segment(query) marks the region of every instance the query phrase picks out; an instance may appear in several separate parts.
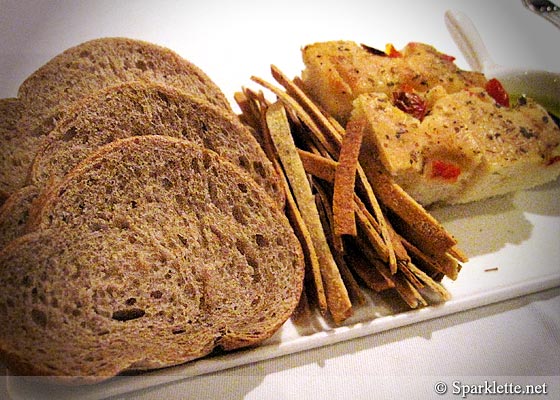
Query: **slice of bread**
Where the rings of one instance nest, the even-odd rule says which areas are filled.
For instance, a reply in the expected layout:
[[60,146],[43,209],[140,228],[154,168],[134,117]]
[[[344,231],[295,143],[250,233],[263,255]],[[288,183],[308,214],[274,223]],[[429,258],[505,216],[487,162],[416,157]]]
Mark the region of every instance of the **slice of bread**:
[[199,68],[167,48],[143,41],[126,38],[111,37],[92,40],[68,49],[53,58],[28,77],[21,85],[18,92],[18,106],[21,110],[16,129],[7,139],[2,131],[0,153],[0,160],[2,167],[0,178],[0,196],[5,197],[25,184],[30,163],[43,142],[44,138],[52,129],[56,121],[64,114],[64,110],[75,101],[102,88],[123,82],[141,80],[165,83],[205,100],[228,112],[232,110],[227,99],[215,83]]
[[242,170],[215,153],[185,140],[161,136],[141,136],[116,141],[102,147],[75,168],[44,197],[29,225],[32,232],[9,243],[0,254],[0,286],[6,289],[0,293],[0,354],[11,371],[19,374],[56,376],[67,383],[86,383],[99,381],[129,369],[158,368],[182,363],[205,355],[217,348],[228,350],[257,344],[269,337],[286,321],[298,303],[303,283],[304,268],[301,248],[287,219],[267,193]]
[[0,334],[0,356],[14,374],[36,376],[52,376],[52,382],[67,384],[90,384],[109,378],[128,368],[157,368],[188,361],[210,353],[222,334],[213,325],[212,317],[204,309],[204,282],[188,265],[137,232],[88,232],[77,230],[47,230],[20,237],[0,252],[0,279],[3,289],[0,295],[0,318],[3,328]]
[[164,135],[187,139],[216,152],[248,171],[255,180],[269,192],[279,205],[283,204],[284,194],[278,182],[277,174],[261,147],[246,127],[240,123],[236,116],[203,100],[166,85],[150,82],[135,81],[116,85],[99,91],[73,104],[49,135],[43,147],[39,150],[31,168],[31,183],[40,187],[59,179],[96,148],[114,140],[141,135]]

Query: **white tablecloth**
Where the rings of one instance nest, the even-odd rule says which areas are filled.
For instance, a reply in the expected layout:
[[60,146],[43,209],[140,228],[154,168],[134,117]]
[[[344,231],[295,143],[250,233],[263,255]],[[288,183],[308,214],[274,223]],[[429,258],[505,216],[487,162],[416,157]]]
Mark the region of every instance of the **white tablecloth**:
[[[144,39],[170,47],[202,68],[214,79],[230,99],[241,86],[250,84],[250,75],[269,77],[269,64],[276,64],[290,76],[300,73],[299,47],[313,41],[339,39],[355,40],[380,48],[390,41],[398,48],[410,41],[428,42],[443,52],[455,55],[460,66],[469,68],[445,29],[443,14],[447,9],[462,10],[473,19],[495,60],[503,65],[560,71],[560,30],[526,10],[518,0],[378,1],[369,0],[273,1],[240,0],[232,2],[213,0],[176,2],[172,1],[62,1],[40,2],[0,0],[0,97],[15,96],[19,85],[28,75],[57,53],[84,40],[102,36],[126,36]],[[460,386],[494,384],[506,389],[507,384],[543,384],[548,398],[560,398],[560,288],[556,288],[344,342],[147,389],[115,397],[125,399],[189,399],[202,398],[289,399],[457,398],[469,388],[473,392],[482,386]],[[439,380],[447,385],[447,395],[435,394],[434,386]],[[8,398],[5,380],[0,378],[0,398]],[[559,237],[550,237],[552,247],[560,244]]]

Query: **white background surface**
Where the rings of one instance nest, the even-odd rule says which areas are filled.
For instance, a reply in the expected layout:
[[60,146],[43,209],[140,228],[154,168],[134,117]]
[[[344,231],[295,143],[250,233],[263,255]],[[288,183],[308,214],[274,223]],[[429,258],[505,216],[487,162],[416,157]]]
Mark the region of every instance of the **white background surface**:
[[[105,36],[126,36],[150,41],[171,48],[203,69],[222,89],[229,99],[242,86],[254,86],[249,76],[256,75],[269,79],[269,64],[275,64],[291,77],[301,72],[300,47],[313,41],[347,39],[383,49],[387,41],[399,48],[410,41],[428,42],[443,52],[456,56],[460,67],[468,68],[446,30],[443,18],[444,11],[451,8],[466,12],[478,28],[496,62],[507,66],[539,68],[560,72],[560,30],[526,10],[518,0],[410,1],[337,0],[309,1],[206,0],[202,1],[61,1],[39,2],[0,0],[0,97],[15,96],[19,85],[27,76],[56,54],[69,47],[89,39]],[[451,387],[453,380],[476,385],[492,379],[505,383],[549,383],[549,398],[560,398],[560,288],[545,291],[348,341],[116,397],[126,399],[244,398],[248,399],[367,398],[452,398],[460,396],[435,396],[432,387],[440,379]],[[452,291],[457,297],[468,295],[470,290],[496,284],[501,278],[509,282],[559,271],[560,219],[559,181],[542,188],[469,206],[437,212],[473,260],[465,267]],[[0,382],[0,398],[7,395],[3,378]],[[483,270],[498,266],[496,275]]]

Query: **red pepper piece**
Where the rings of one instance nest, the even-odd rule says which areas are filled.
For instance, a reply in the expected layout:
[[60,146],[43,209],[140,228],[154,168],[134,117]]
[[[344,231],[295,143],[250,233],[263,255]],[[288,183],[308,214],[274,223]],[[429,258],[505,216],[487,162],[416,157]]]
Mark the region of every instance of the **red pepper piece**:
[[431,173],[431,178],[440,178],[452,182],[456,182],[461,172],[460,168],[453,164],[439,160],[433,160],[431,166],[432,166]]
[[440,52],[440,56],[443,60],[451,62],[454,62],[456,58],[453,56],[447,54],[441,53]]
[[508,92],[504,88],[500,81],[494,78],[487,81],[485,88],[488,93],[496,102],[498,104],[505,107],[509,107],[510,105]]

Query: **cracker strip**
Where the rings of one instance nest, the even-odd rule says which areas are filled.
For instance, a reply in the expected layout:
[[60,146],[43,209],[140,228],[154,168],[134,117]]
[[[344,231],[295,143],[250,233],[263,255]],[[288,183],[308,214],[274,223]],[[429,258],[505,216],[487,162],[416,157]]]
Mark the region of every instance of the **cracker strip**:
[[304,150],[298,149],[298,153],[302,162],[304,168],[306,172],[314,176],[326,181],[330,183],[334,183],[335,179],[335,173],[338,163],[335,161],[310,152]]
[[353,311],[349,296],[324,234],[323,230],[312,192],[290,131],[289,124],[282,103],[276,102],[269,107],[266,115],[266,119],[271,137],[293,193],[302,217],[308,229],[319,260],[321,275],[324,284],[328,309],[335,323],[340,323],[352,315]]
[[363,166],[369,181],[377,194],[381,199],[384,205],[388,207],[404,221],[408,224],[411,230],[424,239],[429,241],[430,246],[434,249],[444,252],[456,245],[456,241],[441,225],[436,219],[432,216],[394,181],[379,163],[376,161],[374,156],[361,154],[360,161]]
[[319,213],[324,229],[325,234],[327,241],[331,247],[333,256],[340,271],[341,275],[353,304],[360,305],[364,304],[366,301],[364,293],[363,293],[348,266],[341,251],[338,251],[334,241],[334,236],[332,227],[333,215],[329,199],[325,191],[321,187],[316,185],[317,191],[316,198],[316,202]]
[[316,144],[325,149],[331,154],[338,154],[338,149],[330,142],[327,139],[317,125],[297,102],[285,92],[275,86],[260,78],[254,76],[250,78],[257,83],[268,89],[276,95],[280,100],[283,103],[289,108],[293,109],[302,120],[306,126],[308,126],[313,133],[313,137],[317,142]]
[[354,204],[355,180],[358,161],[365,125],[360,122],[349,124],[343,139],[338,164],[335,173],[333,200],[333,214],[334,234],[338,236],[347,235],[356,236],[357,231],[354,213]]
[[256,130],[265,132],[260,139],[268,156],[275,159],[275,166],[284,179],[287,191],[293,196],[287,200],[286,212],[304,244],[307,260],[315,259],[315,266],[308,269],[309,280],[317,287],[322,283],[323,293],[322,314],[329,313],[335,323],[340,324],[353,313],[351,300],[362,304],[363,298],[357,284],[356,277],[373,291],[394,290],[410,308],[414,308],[428,304],[419,291],[428,290],[443,300],[449,299],[449,293],[435,280],[441,280],[444,275],[454,280],[462,266],[457,261],[466,261],[467,257],[456,247],[456,241],[442,225],[400,187],[376,159],[377,149],[363,140],[363,125],[354,118],[345,129],[309,97],[300,78],[288,79],[276,66],[271,66],[272,76],[284,89],[275,86],[257,77],[250,78],[276,95],[278,100],[273,104],[268,103],[261,92],[257,93],[246,89],[235,97],[243,111],[242,119]]

